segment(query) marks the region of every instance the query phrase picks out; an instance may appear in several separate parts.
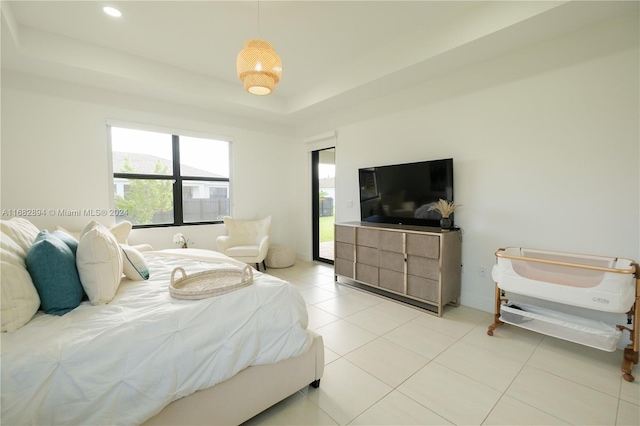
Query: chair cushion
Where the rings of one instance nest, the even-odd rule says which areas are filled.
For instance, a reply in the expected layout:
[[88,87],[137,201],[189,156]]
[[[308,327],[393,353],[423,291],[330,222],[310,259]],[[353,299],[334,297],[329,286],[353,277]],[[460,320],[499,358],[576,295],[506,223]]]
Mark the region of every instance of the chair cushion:
[[269,235],[271,220],[271,215],[264,219],[254,220],[240,220],[225,216],[223,220],[227,229],[227,233],[231,237],[233,246],[256,245],[261,240],[263,236]]
[[259,247],[256,245],[245,245],[243,246],[235,246],[227,249],[226,255],[232,257],[256,257],[259,253]]

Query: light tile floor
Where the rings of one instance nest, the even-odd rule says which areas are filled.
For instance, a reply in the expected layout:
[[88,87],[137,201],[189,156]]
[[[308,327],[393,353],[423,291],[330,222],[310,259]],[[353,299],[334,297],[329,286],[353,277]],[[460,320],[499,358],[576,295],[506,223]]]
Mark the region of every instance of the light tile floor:
[[307,387],[248,421],[246,425],[564,425],[640,425],[640,365],[635,368],[636,382],[628,383],[620,375],[621,351],[609,353],[545,336],[507,325],[498,328],[491,337],[485,333],[492,320],[492,314],[463,306],[447,308],[441,318],[404,304],[335,283],[332,265],[298,261],[292,268],[268,269],[268,273],[286,280],[298,287],[308,306],[309,327],[323,336],[325,347],[325,371],[319,389]]

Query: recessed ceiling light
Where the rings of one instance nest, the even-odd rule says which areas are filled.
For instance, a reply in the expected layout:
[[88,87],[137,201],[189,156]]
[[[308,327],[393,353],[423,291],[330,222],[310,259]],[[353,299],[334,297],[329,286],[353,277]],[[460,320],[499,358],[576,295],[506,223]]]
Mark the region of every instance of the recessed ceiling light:
[[112,7],[106,6],[107,7],[103,7],[103,11],[107,14],[114,17],[121,17],[122,15],[122,14],[119,10]]

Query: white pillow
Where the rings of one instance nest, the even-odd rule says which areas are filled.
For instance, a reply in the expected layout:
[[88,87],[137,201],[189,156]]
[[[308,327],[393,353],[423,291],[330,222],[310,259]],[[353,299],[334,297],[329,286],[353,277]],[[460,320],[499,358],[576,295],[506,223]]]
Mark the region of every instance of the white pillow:
[[26,258],[26,254],[29,250],[40,230],[28,220],[23,218],[13,218],[9,220],[1,220],[0,229],[3,236],[6,236],[15,242],[15,245],[21,249],[16,251],[17,254],[21,255],[22,259]]
[[0,311],[1,325],[0,332],[12,332],[26,325],[39,309],[40,301],[37,291],[26,268],[25,259],[27,253],[39,231],[32,223],[25,219],[19,218],[14,218],[0,221],[0,280],[1,288]]
[[132,223],[128,221],[123,221],[109,228],[109,230],[115,237],[119,244],[128,244],[128,237],[132,229]]
[[3,250],[1,263],[0,264],[1,298],[1,309],[0,313],[1,321],[1,332],[12,332],[17,330],[25,325],[31,320],[38,310],[40,306],[40,298],[29,274],[25,266],[11,263],[6,261]]
[[149,280],[149,270],[146,261],[141,253],[133,247],[122,244],[121,246],[123,253],[123,271],[126,277],[134,281]]
[[[115,238],[119,244],[128,244],[128,237],[132,229],[132,223],[128,221],[124,221],[115,225],[108,229]],[[79,240],[82,235],[99,223],[94,220],[89,221],[80,233],[79,237],[75,237]],[[73,235],[76,234],[66,231]]]
[[76,255],[76,264],[82,285],[90,301],[94,305],[107,303],[113,299],[122,278],[123,266],[122,251],[116,239],[107,228],[93,220],[90,228],[86,227],[82,232]]

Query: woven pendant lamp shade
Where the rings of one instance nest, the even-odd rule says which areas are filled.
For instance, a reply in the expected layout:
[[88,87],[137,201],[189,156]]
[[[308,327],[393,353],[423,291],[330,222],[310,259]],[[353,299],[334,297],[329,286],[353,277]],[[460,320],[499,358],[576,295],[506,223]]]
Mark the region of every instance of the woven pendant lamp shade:
[[256,95],[266,95],[271,93],[275,89],[275,85],[280,81],[282,74],[282,64],[280,59],[269,42],[258,39],[253,39],[246,42],[243,49],[237,56],[237,71],[239,79],[243,81],[245,90]]

